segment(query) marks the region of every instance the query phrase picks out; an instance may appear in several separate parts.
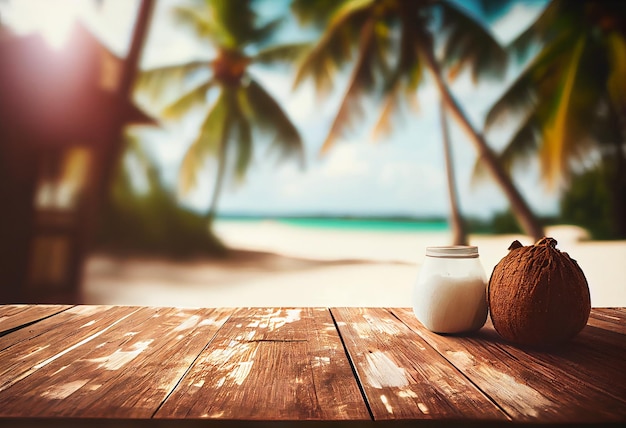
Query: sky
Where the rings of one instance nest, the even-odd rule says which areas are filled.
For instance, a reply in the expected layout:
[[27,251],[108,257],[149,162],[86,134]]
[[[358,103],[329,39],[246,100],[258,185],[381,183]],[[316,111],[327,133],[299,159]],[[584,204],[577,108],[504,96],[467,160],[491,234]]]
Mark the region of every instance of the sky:
[[[221,196],[219,210],[225,213],[260,214],[370,215],[445,216],[449,211],[439,118],[439,97],[429,78],[418,90],[419,108],[395,119],[392,133],[377,140],[371,138],[371,125],[377,118],[378,105],[374,99],[365,102],[367,114],[358,130],[341,140],[323,157],[318,153],[339,104],[346,78],[339,78],[334,91],[327,98],[319,99],[309,82],[296,90],[292,88],[293,73],[289,70],[254,67],[251,72],[281,104],[300,131],[305,143],[306,167],[301,169],[296,162],[279,163],[277,158],[263,150],[255,152],[255,160],[244,181],[228,183]],[[0,3],[1,21],[9,23],[22,32],[43,31],[57,48],[63,44],[63,26],[68,27],[76,16],[80,18],[118,55],[125,56],[138,2],[126,0],[104,0],[102,8],[96,12],[86,0],[18,0],[8,9]],[[469,216],[486,218],[507,208],[508,204],[498,187],[489,178],[477,182],[471,178],[476,152],[463,133],[450,121],[453,156],[462,213]],[[177,63],[197,58],[209,58],[212,51],[174,24],[170,10],[176,0],[159,0],[157,4],[147,44],[143,53],[141,67],[147,69],[161,65]],[[201,115],[176,123],[166,123],[158,130],[144,130],[145,146],[161,170],[164,181],[175,190],[179,166],[186,149],[195,137]],[[461,75],[450,87],[477,129],[481,128],[485,113],[519,71],[511,67],[504,82],[487,81],[474,85],[468,75]],[[533,210],[540,215],[555,215],[558,211],[558,193],[546,190],[540,181],[537,165],[530,165],[524,170],[515,171],[514,179]],[[492,24],[491,29],[499,40],[506,44],[527,26],[543,8],[544,1],[519,1]],[[207,210],[212,191],[214,162],[208,162],[206,172],[200,175],[198,187],[181,198],[182,204],[199,211]],[[495,148],[501,147],[513,130],[509,125],[487,135],[489,143]],[[294,25],[288,25],[283,32],[290,41],[308,36]],[[285,0],[269,0],[267,4],[283,4]],[[137,185],[141,189],[141,177],[137,177]],[[277,11],[268,7],[266,14]]]

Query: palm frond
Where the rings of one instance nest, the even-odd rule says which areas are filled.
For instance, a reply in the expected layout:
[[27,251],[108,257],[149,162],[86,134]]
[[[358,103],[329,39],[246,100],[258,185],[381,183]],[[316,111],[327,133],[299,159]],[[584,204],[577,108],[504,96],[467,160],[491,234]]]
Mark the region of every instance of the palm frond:
[[179,189],[184,195],[197,184],[197,174],[201,169],[207,156],[216,156],[219,151],[223,135],[225,131],[229,105],[227,96],[223,90],[217,98],[209,110],[200,128],[198,135],[187,151],[182,162],[179,174]]
[[[133,156],[138,162],[142,174],[147,174],[147,171],[154,163],[142,144],[143,139],[141,135],[134,131],[132,127],[126,127],[123,132],[124,146],[125,144],[124,152],[124,156]],[[124,168],[123,163],[119,163],[118,167]]]
[[568,123],[568,115],[573,94],[576,82],[576,77],[585,44],[585,37],[580,37],[572,54],[563,80],[555,101],[556,108],[554,111],[550,121],[543,130],[543,135],[544,143],[540,152],[540,157],[544,176],[546,177],[549,186],[554,185],[559,177],[560,172],[566,169],[565,145],[569,136]]
[[207,60],[194,60],[186,63],[169,65],[141,71],[141,75],[147,79],[164,79],[168,78],[178,80],[200,69],[209,67],[211,62]]
[[228,162],[228,159],[232,159],[232,165],[223,165],[223,171],[233,171],[236,180],[242,180],[251,164],[253,152],[252,135],[252,125],[251,118],[246,112],[245,93],[246,87],[232,87],[225,89],[225,93],[227,108],[227,116],[224,122],[224,131],[222,135],[222,150],[227,150],[228,154],[218,161]]
[[544,81],[548,80],[552,77],[554,70],[566,68],[563,64],[567,62],[568,56],[575,47],[580,34],[577,30],[568,28],[564,30],[548,44],[544,45],[542,49],[527,67],[527,71],[535,81]]
[[537,118],[534,114],[530,114],[526,120],[518,129],[499,156],[499,162],[510,175],[515,165],[520,166],[527,163],[536,158],[535,155],[541,144],[541,133],[537,122]]
[[288,116],[276,100],[255,80],[251,79],[249,85],[240,92],[240,101],[244,114],[254,119],[254,123],[262,133],[273,137],[272,144],[272,148],[279,151],[285,157],[294,155],[299,157],[301,162],[303,161],[303,143],[299,132]]
[[340,1],[342,0],[292,0],[291,5],[291,10],[300,24],[305,25],[313,24],[318,27],[325,27],[328,23],[331,17],[342,4],[346,0]]
[[252,0],[214,0],[210,2],[210,8],[216,22],[219,22],[222,30],[221,46],[229,49],[238,50],[242,49],[249,44],[258,40],[261,30],[257,24],[257,15],[253,9],[252,4]]
[[520,113],[525,114],[527,110],[535,108],[539,101],[545,102],[563,75],[563,71],[567,66],[568,55],[575,43],[574,31],[567,30],[542,49],[539,53],[526,67],[509,87],[491,107],[485,118],[485,126],[486,130],[510,117],[514,117]]
[[162,111],[162,116],[167,119],[171,119],[175,120],[179,119],[196,108],[205,104],[207,100],[207,92],[211,87],[217,83],[213,80],[208,80],[192,89],[175,101],[167,106]]
[[[499,163],[506,172],[511,174],[515,165],[522,165],[530,161],[535,158],[535,154],[539,148],[541,143],[541,127],[540,120],[536,112],[530,111],[522,121],[509,141],[497,158]],[[490,176],[484,162],[479,157],[475,161],[471,178],[472,186]]]
[[525,113],[530,109],[532,109],[537,99],[536,89],[527,73],[522,73],[494,104],[486,114],[484,127],[487,131],[495,125],[516,114],[521,113]]
[[401,36],[400,55],[397,73],[405,80],[405,88],[407,92],[416,92],[423,79],[424,73],[424,65],[420,57],[419,52],[415,44],[416,40],[424,40],[426,36],[421,28],[413,26],[408,19],[403,22],[403,28]]
[[[615,110],[622,113],[626,117],[626,38],[622,35],[614,32],[608,36],[607,45],[608,43],[608,57],[610,70],[607,82],[607,87],[609,95]],[[624,116],[621,120],[626,120]]]
[[573,2],[558,0],[552,0],[530,26],[516,37],[508,46],[508,50],[518,59],[523,59],[527,57],[533,47],[537,45],[545,45],[562,30],[564,29],[562,25],[557,29],[555,23],[562,23],[563,9],[571,6]]
[[273,46],[260,51],[252,57],[252,62],[267,65],[272,65],[278,63],[286,63],[290,64],[295,62],[297,59],[302,57],[311,47],[311,43],[308,42],[304,43],[297,43]]
[[180,194],[184,195],[186,194],[197,185],[197,173],[202,167],[204,159],[197,154],[197,149],[195,145],[192,145],[186,153],[181,164],[179,174],[178,188]]
[[142,71],[139,75],[135,85],[136,90],[146,96],[154,103],[168,93],[168,88],[177,94],[181,92],[188,81],[200,71],[209,69],[211,65],[211,61],[197,60],[181,64],[171,65]]
[[320,93],[327,93],[332,87],[332,78],[335,72],[348,62],[352,57],[352,48],[358,44],[358,35],[368,16],[370,7],[374,4],[374,0],[356,0],[343,3],[335,12],[320,40],[313,48],[298,64],[293,86],[298,87],[307,77],[313,77],[315,85]]
[[451,72],[449,77],[453,79],[463,68],[470,68],[474,82],[481,76],[498,78],[502,77],[507,67],[508,57],[506,51],[497,41],[488,29],[452,4],[442,2],[442,30],[446,36],[443,49],[443,61],[450,68]]
[[[551,105],[552,109],[544,113],[544,134],[552,130],[555,123],[558,109],[567,109],[563,121],[564,137],[561,142],[558,154],[560,158],[558,171],[552,171],[552,179],[550,179],[549,165],[542,164],[543,168],[542,172],[548,177],[547,184],[551,187],[558,183],[567,182],[573,173],[573,165],[584,160],[588,155],[591,148],[602,144],[604,136],[610,135],[612,131],[598,131],[596,124],[603,123],[608,127],[615,126],[606,120],[608,116],[602,114],[602,106],[611,107],[606,103],[610,98],[606,85],[611,69],[603,41],[593,37],[580,37],[573,49],[565,64],[561,86],[556,86],[559,90],[554,92],[554,99]],[[565,86],[568,81],[572,81],[567,108],[559,104],[566,100],[564,93]],[[544,137],[543,143],[547,145],[554,142]],[[576,67],[575,76],[572,74],[571,65]],[[551,150],[548,146],[543,150]],[[612,114],[609,107],[608,115]],[[552,165],[553,169],[557,162]],[[574,59],[578,55],[578,60]]]
[[485,118],[485,130],[489,129],[496,124],[501,122],[520,113],[524,114],[534,108],[540,98],[544,101],[552,97],[552,93],[562,75],[568,55],[572,48],[573,42],[569,33],[565,33],[544,48],[522,72],[491,108]]
[[417,89],[423,77],[423,66],[418,54],[417,50],[414,45],[416,35],[415,32],[416,27],[409,22],[409,16],[402,17],[402,24],[400,32],[399,50],[398,59],[393,70],[388,76],[386,84],[383,92],[384,97],[383,104],[379,118],[372,130],[372,137],[376,139],[391,132],[391,120],[393,115],[401,106],[404,101],[408,101],[417,108]]
[[214,19],[210,10],[206,6],[205,2],[199,2],[198,6],[194,7],[190,6],[177,6],[172,9],[173,17],[175,22],[182,27],[191,29],[199,38],[211,41],[215,39],[221,32],[222,28],[219,21]]
[[253,28],[253,33],[251,39],[248,43],[252,43],[256,46],[262,46],[273,40],[275,34],[282,23],[284,19],[280,18],[279,19],[275,19],[261,25],[258,25]]
[[399,113],[403,107],[407,106],[414,111],[419,110],[419,103],[416,92],[402,92],[399,87],[387,93],[382,102],[382,107],[378,118],[371,132],[372,140],[376,141],[381,139],[383,137],[389,135],[393,132],[393,119],[399,117]]
[[375,40],[374,33],[374,22],[371,18],[362,29],[359,50],[359,56],[354,67],[337,113],[332,123],[326,138],[320,150],[322,154],[326,153],[334,144],[337,138],[342,135],[343,131],[350,126],[352,121],[363,114],[362,107],[359,100],[364,91],[370,90],[374,80],[372,65],[372,59],[375,54],[375,50],[373,48]]
[[234,128],[235,133],[234,138],[236,145],[235,172],[236,177],[240,180],[244,177],[251,163],[253,156],[252,131],[250,121],[244,116],[240,114],[236,121]]

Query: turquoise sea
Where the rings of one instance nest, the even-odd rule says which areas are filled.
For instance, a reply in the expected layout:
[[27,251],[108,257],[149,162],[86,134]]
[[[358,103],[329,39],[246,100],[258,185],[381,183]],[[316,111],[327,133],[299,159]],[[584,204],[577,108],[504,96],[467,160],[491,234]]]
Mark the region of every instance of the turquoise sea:
[[331,230],[348,230],[381,231],[441,232],[449,231],[449,226],[446,220],[432,219],[427,220],[402,218],[398,219],[374,218],[360,218],[348,217],[344,218],[330,217],[294,217],[234,216],[219,216],[218,220],[251,222],[266,221],[273,221],[287,225],[305,228],[313,228]]

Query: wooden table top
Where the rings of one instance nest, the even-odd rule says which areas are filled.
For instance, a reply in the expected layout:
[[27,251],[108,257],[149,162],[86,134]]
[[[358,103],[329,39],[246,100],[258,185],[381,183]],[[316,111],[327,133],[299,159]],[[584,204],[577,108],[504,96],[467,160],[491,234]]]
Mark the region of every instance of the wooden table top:
[[489,324],[471,336],[437,335],[425,329],[408,308],[214,308],[194,309],[116,306],[0,305],[0,422],[19,422],[24,418],[70,420],[75,418],[128,419],[202,419],[216,421],[406,421],[567,422],[620,423],[626,421],[626,308],[593,309],[587,327],[571,342],[552,350],[523,349],[504,342]]

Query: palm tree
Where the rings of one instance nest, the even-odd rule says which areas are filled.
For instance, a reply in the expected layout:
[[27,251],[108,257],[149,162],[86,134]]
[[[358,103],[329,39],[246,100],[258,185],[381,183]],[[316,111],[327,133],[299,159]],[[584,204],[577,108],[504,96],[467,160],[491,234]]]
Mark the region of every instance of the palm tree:
[[499,156],[500,164],[509,169],[539,155],[542,176],[548,186],[553,188],[567,183],[572,175],[581,168],[581,161],[587,154],[599,152],[603,162],[611,172],[607,182],[612,190],[615,210],[616,234],[626,238],[626,147],[626,3],[621,1],[607,1],[599,2],[591,0],[572,1],[554,0],[544,10],[537,20],[511,44],[510,50],[523,58],[531,47],[538,47],[539,51],[509,88],[494,105],[486,118],[486,129],[512,117],[521,118],[519,126]]
[[385,124],[395,105],[408,95],[415,94],[426,70],[430,71],[447,111],[468,136],[478,153],[478,157],[506,195],[519,222],[526,233],[536,239],[543,236],[542,228],[510,178],[500,166],[494,153],[480,134],[476,132],[446,84],[440,63],[435,56],[435,33],[447,32],[443,50],[444,66],[449,67],[449,73],[453,76],[466,66],[470,68],[474,79],[482,75],[501,71],[506,63],[506,54],[485,28],[452,3],[444,0],[348,0],[341,2],[294,0],[293,8],[302,22],[327,22],[327,26],[319,41],[301,63],[295,81],[296,86],[311,75],[318,89],[324,91],[330,89],[335,72],[352,60],[352,54],[356,49],[356,58],[342,102],[321,151],[327,151],[355,117],[360,114],[359,101],[363,94],[382,93],[385,97],[381,123]]
[[440,101],[440,117],[442,133],[442,140],[444,151],[444,156],[448,187],[448,192],[451,211],[450,212],[450,221],[452,232],[452,245],[468,245],[467,233],[464,221],[459,208],[458,195],[454,178],[455,176],[452,155],[452,149],[449,134],[446,109],[444,103]]
[[[201,60],[149,70],[143,74],[140,88],[155,95],[165,92],[165,88],[178,85],[177,89],[183,92],[161,112],[165,118],[177,119],[199,108],[209,105],[196,138],[189,148],[182,163],[179,180],[181,191],[186,192],[196,184],[196,176],[203,166],[207,156],[217,158],[215,184],[207,216],[210,226],[214,218],[225,176],[232,171],[236,178],[243,178],[253,158],[253,134],[265,134],[272,137],[272,147],[279,150],[283,155],[298,155],[302,161],[303,146],[299,132],[275,99],[268,93],[250,71],[251,65],[273,63],[290,58],[298,49],[299,45],[267,46],[278,23],[275,21],[259,25],[259,18],[253,9],[251,0],[199,0],[196,7],[176,7],[175,12],[181,24],[188,26],[200,39],[204,40],[213,48],[215,55],[211,59]],[[193,79],[196,84],[189,90],[184,84]]]

